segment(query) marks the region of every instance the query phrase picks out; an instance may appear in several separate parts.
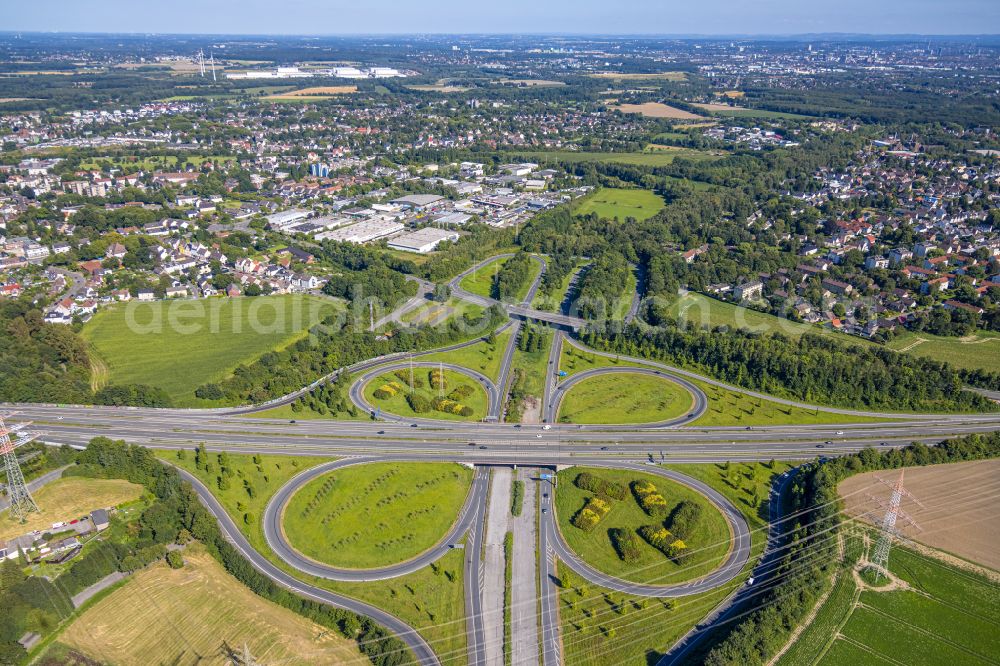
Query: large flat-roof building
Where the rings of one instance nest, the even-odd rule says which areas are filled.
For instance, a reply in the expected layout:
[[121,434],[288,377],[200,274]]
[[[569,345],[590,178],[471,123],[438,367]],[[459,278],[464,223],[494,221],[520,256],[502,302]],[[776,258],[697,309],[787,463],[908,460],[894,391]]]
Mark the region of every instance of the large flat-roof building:
[[395,237],[388,244],[389,248],[405,251],[425,254],[435,250],[442,241],[456,241],[459,237],[458,232],[431,227],[427,227],[413,232]]
[[329,240],[361,244],[396,234],[406,228],[403,224],[397,221],[380,217],[371,219],[317,234],[315,238],[319,240]]

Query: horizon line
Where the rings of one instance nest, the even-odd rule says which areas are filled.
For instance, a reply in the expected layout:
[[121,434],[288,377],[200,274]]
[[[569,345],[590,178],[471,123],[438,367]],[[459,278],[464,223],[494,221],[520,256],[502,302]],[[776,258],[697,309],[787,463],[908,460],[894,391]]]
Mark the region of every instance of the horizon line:
[[47,36],[70,35],[112,36],[213,37],[290,37],[313,38],[350,37],[570,37],[578,38],[583,37],[599,38],[606,37],[622,38],[675,39],[746,39],[847,38],[917,38],[924,39],[947,38],[1000,38],[1000,33],[978,33],[860,32],[719,33],[585,32],[512,32],[508,31],[492,32],[475,31],[465,32],[353,32],[331,33],[266,32],[189,32],[123,31],[93,31],[83,30],[73,31],[26,29],[9,29],[0,29],[0,35],[34,35]]

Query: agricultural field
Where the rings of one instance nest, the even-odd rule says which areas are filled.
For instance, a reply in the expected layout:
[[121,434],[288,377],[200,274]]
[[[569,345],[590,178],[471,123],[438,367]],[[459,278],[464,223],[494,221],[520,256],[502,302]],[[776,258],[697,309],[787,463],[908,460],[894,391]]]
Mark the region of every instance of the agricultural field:
[[341,95],[355,93],[358,91],[356,86],[344,85],[346,86],[326,86],[310,87],[273,94],[261,98],[267,101],[319,101],[331,99]]
[[611,152],[553,151],[535,151],[506,153],[509,155],[542,163],[558,163],[563,162],[572,164],[596,162],[625,164],[656,167],[669,165],[678,157],[695,160],[713,160],[721,154],[684,148],[679,148],[671,151],[617,153]]
[[736,107],[724,104],[712,103],[697,103],[692,104],[715,115],[727,117],[763,119],[795,119],[799,120],[812,118],[809,116],[798,114],[743,107]]
[[119,304],[98,312],[83,328],[82,335],[90,345],[105,381],[114,384],[144,384],[164,389],[177,407],[211,406],[215,403],[196,398],[194,392],[200,385],[227,378],[238,365],[251,363],[266,352],[283,348],[301,338],[312,325],[340,306],[330,299],[304,295],[281,295],[226,299],[211,299]]
[[[397,370],[374,377],[363,388],[368,403],[384,412],[408,418],[426,418],[463,421],[479,421],[486,417],[488,410],[488,395],[477,381],[461,373],[445,368],[443,373],[445,384],[443,388],[433,388],[430,383],[430,377],[437,369],[415,366],[413,373],[415,388],[411,391],[409,387],[409,369]],[[432,405],[433,401],[444,397],[448,402],[449,411],[435,409]],[[411,404],[410,394],[416,396],[413,400],[422,401],[427,407],[425,411],[416,412]],[[452,406],[457,409],[468,408],[467,414],[451,411]]]
[[[555,495],[555,507],[559,528],[568,545],[581,559],[597,569],[625,580],[649,584],[674,584],[697,578],[715,569],[727,555],[731,546],[729,529],[721,513],[696,491],[661,477],[634,471],[596,468],[572,467],[558,473],[558,491]],[[637,534],[642,526],[671,527],[671,514],[685,500],[701,507],[701,515],[684,541],[688,555],[686,560],[674,561]],[[576,525],[577,515],[594,493],[576,486],[580,472],[587,472],[606,481],[619,484],[625,491],[623,499],[605,499],[611,509],[593,528],[586,530]],[[666,502],[663,513],[654,518],[642,509],[631,484],[636,481],[650,482]],[[615,529],[624,531],[635,537],[636,552],[626,562],[618,552],[610,534]]]
[[594,78],[604,79],[616,81],[670,81],[672,82],[683,81],[687,79],[687,73],[679,71],[667,71],[669,72],[647,73],[625,73],[603,72],[589,75]]
[[291,497],[282,517],[282,527],[291,545],[310,558],[336,566],[361,569],[385,566],[409,560],[437,544],[453,525],[471,487],[472,471],[460,465],[447,463],[370,463],[333,471],[310,481]]
[[[500,367],[504,350],[511,334],[511,330],[509,328],[494,336],[493,344],[484,341],[455,350],[424,355],[417,358],[421,362],[436,362],[449,363],[474,370],[479,372],[495,381],[499,379]],[[463,377],[463,381],[469,381]]]
[[118,479],[97,479],[82,477],[66,477],[50,482],[32,494],[41,511],[29,514],[27,521],[21,524],[6,510],[0,513],[0,542],[36,530],[44,532],[50,529],[53,523],[70,521],[88,515],[92,510],[118,506],[139,499],[143,493],[142,486]]
[[[905,472],[905,488],[918,499],[926,498],[925,507],[904,499],[904,508],[921,529],[901,521],[898,528],[908,538],[996,570],[1000,570],[1000,530],[983,528],[995,521],[995,500],[988,488],[1000,475],[1000,459],[988,460],[908,468]],[[855,518],[869,511],[879,512],[879,505],[872,497],[887,502],[891,489],[877,480],[895,481],[900,474],[892,470],[854,475],[840,484],[839,493],[845,498],[846,512]]]
[[354,663],[363,659],[354,642],[258,596],[231,576],[198,544],[183,551],[185,565],[175,571],[162,562],[135,573],[131,579],[87,608],[60,636],[60,643],[103,663],[147,665],[155,654],[159,663],[184,664],[229,664],[228,651],[241,652],[245,643],[257,659],[283,664]]
[[687,111],[658,102],[648,102],[640,104],[621,104],[608,108],[627,114],[639,114],[644,117],[689,120],[699,120],[704,117]]
[[558,417],[559,422],[585,424],[632,424],[660,422],[679,417],[686,413],[693,404],[692,396],[681,386],[664,378],[635,373],[624,374],[614,373],[585,378],[575,385],[567,392],[560,406]]
[[833,666],[853,664],[992,664],[1000,650],[1000,636],[995,629],[1000,620],[1000,584],[996,576],[990,579],[904,547],[893,547],[889,559],[890,581],[882,580],[878,587],[854,570],[842,572],[829,596],[786,655],[778,662],[783,666],[806,664]]
[[980,369],[992,372],[1000,372],[1000,334],[983,331],[979,331],[967,337],[942,337],[923,332],[904,333],[887,344],[888,348],[914,355],[921,356],[948,363],[958,368],[969,369]]
[[589,197],[575,210],[575,214],[584,215],[595,213],[602,219],[617,219],[623,221],[627,218],[633,218],[639,221],[643,221],[651,217],[661,210],[665,205],[663,198],[649,190],[609,188],[601,188]]

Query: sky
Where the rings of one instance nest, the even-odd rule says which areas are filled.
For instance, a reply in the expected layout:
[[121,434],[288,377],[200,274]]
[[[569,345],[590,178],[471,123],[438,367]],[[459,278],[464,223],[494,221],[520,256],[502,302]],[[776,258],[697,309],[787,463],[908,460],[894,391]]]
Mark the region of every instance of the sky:
[[495,33],[717,35],[783,35],[812,33],[923,34],[1000,34],[1000,0],[432,0],[168,0],[47,0],[40,2],[11,0],[3,10],[2,30],[14,31],[203,33],[212,34],[270,34]]

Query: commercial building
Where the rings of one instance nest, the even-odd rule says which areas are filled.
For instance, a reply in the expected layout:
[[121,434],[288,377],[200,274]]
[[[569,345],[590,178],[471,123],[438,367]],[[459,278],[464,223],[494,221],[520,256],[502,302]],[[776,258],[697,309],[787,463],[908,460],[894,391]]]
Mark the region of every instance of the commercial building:
[[396,234],[405,228],[403,224],[394,220],[381,217],[375,217],[368,220],[318,234],[314,237],[319,240],[329,240],[361,244]]
[[459,237],[459,232],[431,227],[427,227],[410,233],[397,236],[388,243],[389,248],[405,251],[425,254],[435,250],[442,241],[456,241]]

